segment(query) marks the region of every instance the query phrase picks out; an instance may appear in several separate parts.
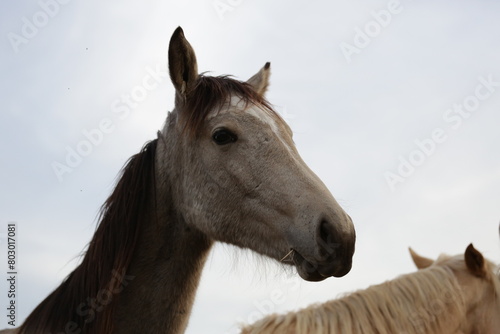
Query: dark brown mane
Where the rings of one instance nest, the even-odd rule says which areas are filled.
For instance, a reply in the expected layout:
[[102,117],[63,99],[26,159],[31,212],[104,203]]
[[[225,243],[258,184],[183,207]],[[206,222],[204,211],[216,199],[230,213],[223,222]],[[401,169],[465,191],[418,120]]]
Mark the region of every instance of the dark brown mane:
[[183,108],[186,112],[182,112],[181,115],[187,115],[184,120],[185,130],[192,135],[196,135],[199,131],[208,114],[213,111],[219,112],[232,95],[240,97],[245,104],[253,104],[263,106],[266,111],[274,114],[273,109],[267,101],[253,89],[251,85],[245,82],[239,81],[228,76],[216,76],[216,77],[200,75],[197,80],[193,88],[187,97],[186,102]]
[[[113,192],[101,208],[98,227],[89,245],[81,264],[64,280],[62,284],[37,306],[20,328],[20,333],[30,334],[65,333],[113,333],[112,319],[115,302],[119,297],[118,291],[122,282],[117,276],[124,276],[129,265],[136,245],[140,229],[141,218],[154,188],[154,165],[157,140],[153,140],[145,145],[139,153],[131,157],[123,169],[122,174]],[[95,319],[85,312],[92,308],[89,301],[96,298],[100,293],[112,298],[109,303],[95,312]]]

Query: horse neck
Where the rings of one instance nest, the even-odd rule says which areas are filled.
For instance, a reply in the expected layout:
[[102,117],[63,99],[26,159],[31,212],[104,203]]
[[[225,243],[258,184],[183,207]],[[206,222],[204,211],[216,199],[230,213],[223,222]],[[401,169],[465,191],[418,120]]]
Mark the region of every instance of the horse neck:
[[127,274],[131,282],[128,287],[124,287],[115,315],[115,333],[183,333],[187,325],[204,264],[213,242],[200,232],[187,226],[173,202],[170,178],[171,173],[161,170],[167,158],[162,152],[165,148],[160,139],[157,150],[155,199],[148,210],[133,258]]
[[433,268],[399,277],[394,280],[367,288],[338,299],[319,305],[314,305],[299,311],[287,313],[283,316],[271,315],[255,324],[244,328],[241,334],[258,334],[295,333],[305,334],[314,333],[361,333],[365,334],[392,333],[418,334],[422,333],[435,334],[458,334],[461,320],[465,317],[465,306],[458,283],[451,273],[441,268]]
[[115,189],[104,205],[99,226],[90,243],[82,263],[30,314],[20,329],[23,334],[56,332],[75,333],[182,333],[186,326],[203,266],[212,242],[199,232],[187,226],[172,201],[169,173],[160,172],[159,165],[169,165],[168,161],[177,161],[164,156],[158,160],[159,139],[147,144],[142,151],[131,158],[125,167]]

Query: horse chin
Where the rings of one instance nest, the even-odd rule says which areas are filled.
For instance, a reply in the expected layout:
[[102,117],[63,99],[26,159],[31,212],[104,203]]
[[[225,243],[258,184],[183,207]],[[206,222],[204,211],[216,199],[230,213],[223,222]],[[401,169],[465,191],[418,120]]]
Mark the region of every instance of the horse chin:
[[330,263],[326,264],[315,264],[310,262],[297,252],[295,251],[293,255],[293,261],[300,277],[307,281],[318,282],[323,280],[329,277],[341,277],[346,275],[350,271],[352,262],[351,264],[350,260],[349,263],[343,264],[339,261],[334,261]]

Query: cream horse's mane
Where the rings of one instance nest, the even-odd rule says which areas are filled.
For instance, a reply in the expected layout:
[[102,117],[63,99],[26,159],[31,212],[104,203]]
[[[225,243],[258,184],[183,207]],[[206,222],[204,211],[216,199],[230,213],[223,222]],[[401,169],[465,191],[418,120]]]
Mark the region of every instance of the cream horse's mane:
[[[254,324],[243,329],[242,334],[293,333],[323,334],[330,333],[371,334],[389,333],[408,334],[438,334],[450,331],[450,321],[462,317],[466,309],[464,292],[460,286],[453,271],[464,267],[464,262],[445,256],[441,256],[434,265],[427,269],[404,275],[382,284],[372,286],[365,290],[354,292],[340,299],[334,300],[321,304],[315,304],[301,310],[281,315],[271,315]],[[496,291],[500,293],[500,283],[493,273],[496,268],[493,264],[488,262],[488,278],[494,284]],[[446,260],[446,264],[439,265]]]

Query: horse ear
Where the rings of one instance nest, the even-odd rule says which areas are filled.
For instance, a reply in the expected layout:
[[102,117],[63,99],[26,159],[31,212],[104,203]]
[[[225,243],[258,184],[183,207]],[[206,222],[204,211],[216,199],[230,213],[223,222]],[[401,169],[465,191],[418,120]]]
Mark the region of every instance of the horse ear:
[[174,32],[170,40],[168,55],[170,78],[176,90],[181,96],[185,97],[193,87],[198,75],[197,63],[195,53],[189,42],[185,38],[184,33],[181,27],[178,27]]
[[410,248],[409,247],[409,251],[413,260],[415,264],[418,269],[424,269],[432,265],[434,262],[432,259],[426,258],[417,254],[417,253]]
[[467,248],[465,252],[465,262],[468,269],[470,273],[476,276],[481,278],[486,276],[486,264],[483,255],[478,251],[474,248],[471,243]]
[[260,96],[264,96],[265,92],[266,92],[269,85],[270,69],[270,62],[267,62],[261,70],[254,75],[249,79],[247,81]]

